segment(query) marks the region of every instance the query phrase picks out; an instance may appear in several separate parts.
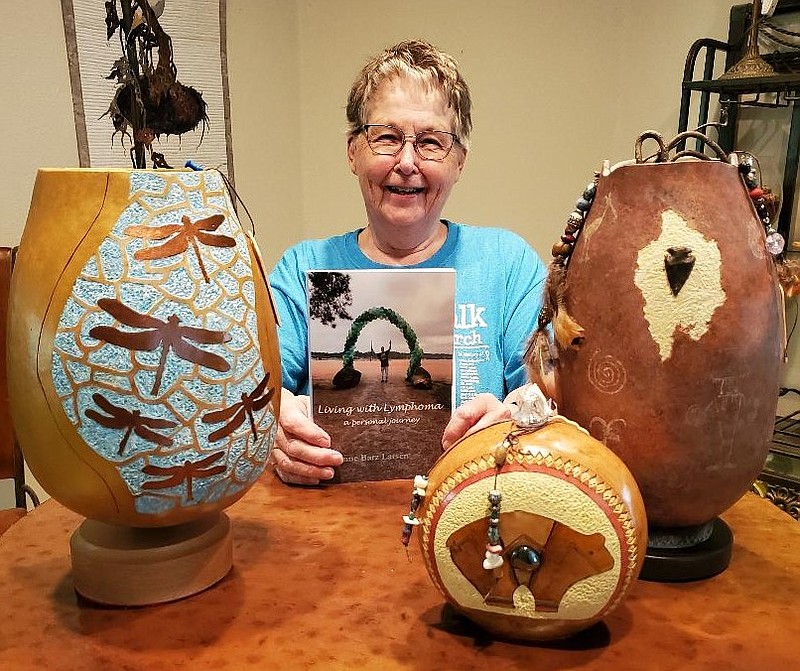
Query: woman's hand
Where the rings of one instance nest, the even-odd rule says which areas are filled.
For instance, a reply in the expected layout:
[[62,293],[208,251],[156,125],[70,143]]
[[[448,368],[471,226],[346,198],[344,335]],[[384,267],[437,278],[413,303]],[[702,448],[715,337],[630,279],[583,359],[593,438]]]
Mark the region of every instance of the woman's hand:
[[449,449],[460,439],[496,422],[511,419],[512,407],[504,404],[491,394],[484,393],[478,395],[466,402],[456,409],[445,429],[442,438],[442,446],[444,450]]
[[341,453],[330,448],[330,436],[309,418],[309,400],[307,396],[296,396],[285,388],[282,391],[279,424],[275,444],[271,454],[271,459],[278,477],[286,483],[308,485],[315,485],[334,476],[334,467],[341,465],[343,459]]

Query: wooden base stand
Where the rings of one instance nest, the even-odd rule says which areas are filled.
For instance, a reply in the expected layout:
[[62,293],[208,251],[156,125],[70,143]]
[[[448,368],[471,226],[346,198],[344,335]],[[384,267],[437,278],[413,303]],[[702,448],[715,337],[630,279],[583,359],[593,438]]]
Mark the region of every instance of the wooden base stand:
[[727,568],[731,560],[733,541],[733,535],[728,525],[721,518],[715,518],[712,523],[711,532],[706,540],[687,547],[659,548],[648,546],[640,577],[643,580],[662,582],[686,582],[706,579],[719,574]]
[[92,601],[111,606],[140,606],[172,601],[198,593],[222,579],[232,568],[232,541],[229,518],[223,512],[197,521],[171,527],[157,528],[137,528],[116,526],[88,519],[71,535],[70,544],[74,587],[79,594]]

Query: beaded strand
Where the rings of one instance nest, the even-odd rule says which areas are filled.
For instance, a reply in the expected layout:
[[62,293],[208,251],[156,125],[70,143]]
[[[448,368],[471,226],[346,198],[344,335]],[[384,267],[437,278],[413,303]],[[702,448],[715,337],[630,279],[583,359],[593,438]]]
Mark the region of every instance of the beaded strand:
[[492,489],[488,495],[488,500],[490,505],[489,524],[487,532],[487,543],[483,567],[486,570],[493,570],[503,565],[504,561],[502,554],[504,549],[502,543],[499,529],[500,515],[500,504],[502,499],[502,495],[500,491],[496,489]]
[[580,197],[576,200],[575,208],[568,217],[564,232],[561,236],[560,241],[555,244],[552,249],[552,255],[556,264],[566,266],[571,255],[575,243],[582,230],[584,223],[593,202],[596,192],[596,186],[599,175],[596,173],[594,181],[588,184]]
[[416,475],[413,482],[413,489],[409,513],[403,516],[404,523],[401,538],[402,544],[407,547],[409,543],[414,527],[419,525],[420,521],[416,516],[416,512],[425,496],[428,484],[428,480],[427,476],[421,475]]
[[785,247],[785,240],[773,225],[769,205],[767,201],[768,197],[771,193],[768,189],[764,189],[759,182],[753,163],[753,157],[746,154],[739,164],[738,169],[744,181],[756,211],[763,224],[766,235],[766,247],[770,254],[777,257],[782,253]]

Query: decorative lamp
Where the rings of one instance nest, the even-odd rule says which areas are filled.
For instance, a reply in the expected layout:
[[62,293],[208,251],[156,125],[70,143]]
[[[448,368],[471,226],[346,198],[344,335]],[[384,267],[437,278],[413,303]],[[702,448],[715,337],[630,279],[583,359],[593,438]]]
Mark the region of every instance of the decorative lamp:
[[[776,268],[784,243],[774,226],[777,205],[772,194],[759,184],[752,156],[726,155],[715,143],[697,132],[687,132],[668,142],[651,130],[636,140],[636,162],[605,168],[580,196],[560,241],[554,246],[545,303],[530,350],[531,369],[547,383],[563,414],[582,425],[622,459],[636,478],[647,509],[650,545],[642,576],[667,582],[712,577],[728,566],[732,545],[732,532],[718,516],[738,500],[750,487],[763,466],[774,426],[783,353],[783,306]],[[714,159],[692,150],[669,154],[689,138],[699,139],[717,155]],[[651,160],[642,158],[643,142],[658,143]],[[556,341],[549,342],[550,324]]]
[[240,498],[263,472],[276,434],[281,380],[274,314],[265,273],[254,240],[238,223],[222,174],[217,171],[39,170],[12,279],[7,358],[12,418],[22,449],[33,475],[53,498],[86,518],[70,539],[75,590],[89,599],[110,605],[137,605],[169,601],[203,590],[226,575],[232,564],[230,524],[222,510]]
[[632,475],[621,460],[578,425],[556,414],[535,384],[526,388],[520,409],[513,420],[497,423],[465,437],[439,458],[426,477],[416,476],[410,512],[404,517],[404,543],[416,527],[426,567],[435,585],[459,612],[496,636],[521,640],[547,640],[572,635],[607,617],[623,600],[640,572],[647,541],[646,517],[641,497]]

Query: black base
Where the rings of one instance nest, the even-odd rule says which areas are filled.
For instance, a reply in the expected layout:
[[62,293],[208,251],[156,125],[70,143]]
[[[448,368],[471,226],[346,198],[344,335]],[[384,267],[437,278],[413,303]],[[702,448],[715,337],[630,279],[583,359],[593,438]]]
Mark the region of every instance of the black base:
[[728,567],[732,553],[733,535],[727,524],[719,518],[714,518],[710,538],[693,546],[678,548],[656,548],[648,546],[642,570],[639,577],[643,580],[662,582],[683,582],[700,580],[712,577],[722,572]]

